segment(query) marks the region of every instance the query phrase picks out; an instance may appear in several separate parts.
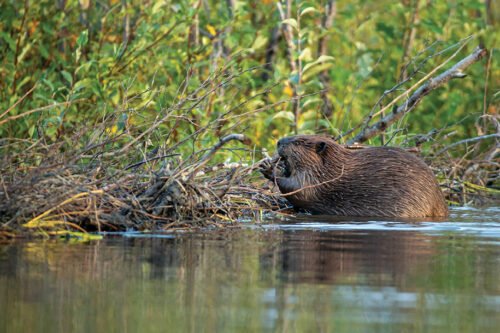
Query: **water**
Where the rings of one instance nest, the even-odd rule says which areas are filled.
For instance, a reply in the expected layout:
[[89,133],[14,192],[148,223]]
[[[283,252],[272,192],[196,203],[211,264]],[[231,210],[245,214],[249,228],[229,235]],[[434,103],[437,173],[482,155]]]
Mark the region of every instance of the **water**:
[[136,234],[117,235],[85,244],[60,241],[19,241],[0,244],[0,332],[277,332],[500,332],[500,207],[453,209],[451,217],[442,222],[382,221],[309,217],[257,226],[249,224],[240,229],[210,230],[153,236]]

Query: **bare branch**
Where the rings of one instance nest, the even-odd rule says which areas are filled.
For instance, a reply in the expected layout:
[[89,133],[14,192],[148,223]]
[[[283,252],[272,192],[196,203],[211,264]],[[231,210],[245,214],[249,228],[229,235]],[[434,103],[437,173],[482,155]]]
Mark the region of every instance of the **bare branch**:
[[[297,72],[297,65],[293,57],[293,53],[292,53],[296,48],[296,47],[293,41],[293,33],[292,28],[289,24],[284,24],[283,30],[283,34],[288,47],[289,61],[292,72]],[[286,15],[284,11],[280,2],[278,0],[277,5],[277,7],[279,11],[281,20],[284,21],[285,19],[290,18],[290,15]]]
[[222,138],[219,142],[214,145],[211,149],[200,161],[193,169],[191,172],[190,178],[191,178],[196,175],[197,171],[201,169],[213,156],[223,145],[232,140],[237,140],[247,145],[251,144],[251,140],[244,135],[240,134],[231,134]]
[[[416,32],[416,26],[419,20],[419,14],[420,0],[414,0],[414,6],[412,18],[409,27],[404,45],[404,53],[402,59],[403,64],[409,57],[411,47],[414,41],[415,36]],[[405,67],[401,74],[401,79],[404,80],[408,77],[408,74]]]
[[[324,70],[319,73],[319,78],[325,90],[326,91],[320,95],[323,101],[322,112],[325,118],[330,120],[333,112],[333,104],[328,96],[328,92],[330,88],[330,78],[328,74],[328,70]],[[336,1],[329,0],[325,8],[325,14],[322,21],[322,27],[324,31],[328,31],[332,27],[337,10],[337,5]],[[318,56],[325,55],[327,54],[327,43],[329,39],[330,34],[328,32],[319,39],[318,46]]]
[[500,134],[492,134],[488,135],[485,135],[467,139],[462,140],[454,143],[444,148],[435,155],[437,156],[443,153],[451,148],[461,144],[474,142],[492,138],[500,138]]
[[[430,79],[416,90],[400,107],[394,107],[392,112],[373,125],[365,128],[347,143],[352,144],[356,142],[362,143],[375,136],[381,133],[389,126],[396,122],[418,105],[422,98],[437,88],[443,85],[453,78],[462,78],[466,76],[462,71],[483,58],[488,51],[483,46],[478,46],[471,54],[460,61],[451,68],[434,78]],[[394,103],[394,101],[384,108],[385,109]],[[398,96],[398,99],[407,93]]]

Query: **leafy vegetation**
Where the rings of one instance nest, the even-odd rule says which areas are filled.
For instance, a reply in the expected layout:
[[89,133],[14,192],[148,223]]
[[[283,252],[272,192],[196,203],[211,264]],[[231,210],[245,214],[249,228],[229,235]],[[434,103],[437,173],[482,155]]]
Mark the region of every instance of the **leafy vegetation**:
[[[500,53],[498,49],[500,7],[492,1],[468,0],[445,2],[419,0],[387,1],[279,1],[267,0],[235,1],[192,0],[188,1],[91,0],[27,1],[4,0],[0,6],[0,150],[4,157],[1,168],[7,183],[12,175],[42,165],[105,165],[107,172],[94,171],[98,178],[153,160],[147,167],[161,166],[160,161],[178,154],[180,166],[202,160],[207,149],[231,133],[244,134],[254,145],[248,149],[221,149],[215,161],[255,161],[261,158],[260,149],[272,150],[278,138],[295,133],[330,133],[346,143],[356,132],[348,132],[371,113],[376,112],[459,50],[457,57],[442,67],[441,72],[468,54],[481,42],[490,51],[485,60],[467,69],[468,78],[452,81],[423,99],[420,105],[401,121],[388,127],[383,138],[372,138],[367,142],[371,144],[422,145],[431,152],[463,139],[498,133],[500,101]],[[498,137],[492,136],[471,145],[458,144],[441,156],[484,158],[498,142]],[[473,180],[481,187],[499,180],[490,174],[499,165],[492,155],[487,176]],[[447,170],[443,177],[454,177],[454,171]],[[399,82],[398,88],[378,99]],[[36,150],[30,157],[21,153]],[[461,172],[469,170],[472,164],[467,164]]]
[[[286,1],[278,7],[276,1],[103,1],[74,0],[25,2],[8,0],[1,5],[1,99],[0,110],[11,110],[1,118],[0,137],[44,139],[52,143],[75,131],[83,123],[89,126],[113,117],[110,135],[124,131],[131,135],[143,130],[156,113],[177,103],[186,103],[185,97],[195,91],[200,96],[214,87],[199,87],[221,68],[230,74],[257,67],[240,75],[230,86],[190,111],[190,120],[174,130],[166,144],[175,144],[180,133],[193,132],[229,108],[277,83],[268,93],[256,97],[236,111],[240,113],[290,98],[295,94],[304,95],[327,89],[324,100],[319,94],[299,99],[296,118],[293,100],[270,108],[240,127],[260,147],[271,148],[276,139],[294,132],[309,133],[322,131],[334,134],[347,131],[365,116],[383,92],[395,84],[404,65],[423,48],[439,40],[424,56],[428,56],[474,34],[478,36],[463,52],[471,51],[480,39],[491,52],[491,59],[470,69],[468,79],[455,82],[428,97],[399,127],[408,127],[408,135],[423,133],[455,123],[467,115],[476,114],[448,132],[457,131],[450,141],[478,135],[473,124],[482,113],[498,113],[500,53],[496,50],[499,8],[491,2],[472,0],[434,3],[425,1],[379,2]],[[422,71],[428,71],[449,56],[449,52],[428,61]],[[166,136],[173,124],[167,122],[158,130],[158,140]],[[221,131],[235,125],[229,120]],[[8,117],[23,115],[18,118],[6,121]],[[387,97],[383,104],[393,98],[394,94]],[[204,139],[215,141],[216,135]]]

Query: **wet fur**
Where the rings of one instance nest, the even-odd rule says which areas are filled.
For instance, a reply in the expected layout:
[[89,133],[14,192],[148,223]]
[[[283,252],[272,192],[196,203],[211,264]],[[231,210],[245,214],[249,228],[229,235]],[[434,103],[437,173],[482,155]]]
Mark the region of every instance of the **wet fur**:
[[296,207],[305,209],[314,214],[324,214],[342,216],[420,217],[439,217],[448,215],[448,209],[436,179],[429,167],[417,157],[401,149],[393,147],[373,147],[356,150],[346,149],[334,142],[330,137],[318,135],[302,135],[280,139],[278,143],[278,152],[282,166],[275,167],[275,161],[265,161],[262,165],[262,173],[269,179],[275,179],[280,191],[285,194],[296,191],[305,187],[336,179],[327,183],[302,190],[286,197],[288,201]]

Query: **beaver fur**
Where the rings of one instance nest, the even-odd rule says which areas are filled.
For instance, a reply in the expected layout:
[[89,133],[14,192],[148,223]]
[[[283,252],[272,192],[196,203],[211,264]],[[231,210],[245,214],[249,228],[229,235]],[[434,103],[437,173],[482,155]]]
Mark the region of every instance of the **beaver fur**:
[[324,214],[342,216],[418,217],[441,217],[448,216],[448,208],[435,176],[427,165],[419,158],[404,150],[394,147],[373,147],[356,150],[349,150],[336,143],[331,137],[319,135],[300,135],[283,138],[278,141],[277,157],[262,162],[261,171],[266,178],[276,182],[282,194],[290,193],[286,198],[295,208],[303,208],[314,214]]

